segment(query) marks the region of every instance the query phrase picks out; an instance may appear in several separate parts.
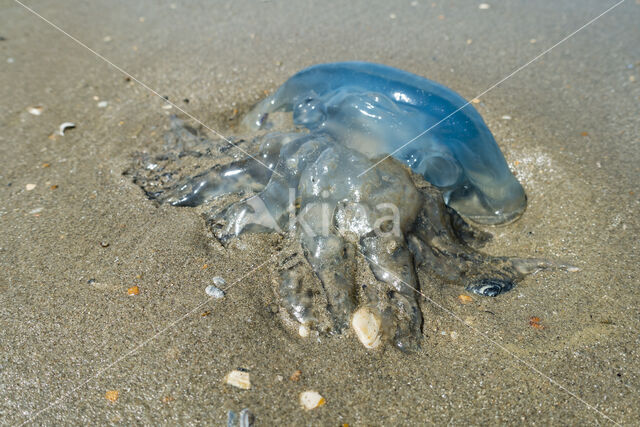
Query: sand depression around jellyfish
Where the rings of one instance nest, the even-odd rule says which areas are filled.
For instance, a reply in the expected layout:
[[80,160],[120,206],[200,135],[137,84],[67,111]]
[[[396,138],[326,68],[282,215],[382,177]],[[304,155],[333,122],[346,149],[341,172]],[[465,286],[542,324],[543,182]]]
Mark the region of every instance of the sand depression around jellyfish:
[[[136,155],[136,165],[127,172],[152,201],[185,207],[202,206],[206,223],[223,246],[247,233],[276,233],[284,240],[276,263],[280,279],[276,290],[284,322],[305,336],[311,332],[334,335],[351,329],[368,349],[389,341],[402,350],[417,349],[421,340],[422,314],[418,290],[433,283],[452,283],[484,296],[495,296],[507,291],[527,275],[541,268],[558,266],[545,260],[490,256],[477,251],[490,235],[473,229],[463,218],[488,225],[512,221],[525,211],[526,199],[523,189],[511,173],[493,137],[477,111],[454,91],[427,79],[383,65],[355,62],[316,65],[299,72],[284,83],[276,92],[256,105],[243,119],[243,137],[234,138],[235,148],[226,142],[210,140],[174,116],[161,153]],[[358,265],[369,267],[372,279],[366,283],[356,282]]]

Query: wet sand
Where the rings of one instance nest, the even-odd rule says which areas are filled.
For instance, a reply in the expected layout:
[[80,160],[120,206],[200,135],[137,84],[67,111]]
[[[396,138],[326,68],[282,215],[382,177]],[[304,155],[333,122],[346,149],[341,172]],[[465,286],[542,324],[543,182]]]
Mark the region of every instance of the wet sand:
[[[267,257],[275,250],[272,236],[249,235],[227,250],[214,242],[197,210],[154,206],[124,173],[134,152],[158,150],[172,109],[164,109],[161,99],[13,1],[0,3],[0,282],[0,422],[4,424],[225,424],[228,412],[249,408],[259,425],[280,424],[577,424],[638,423],[640,383],[638,258],[640,149],[640,4],[629,0],[487,93],[475,105],[485,119],[528,194],[530,205],[521,220],[504,227],[486,229],[495,235],[488,253],[558,259],[580,267],[580,273],[540,272],[509,293],[494,299],[476,297],[464,306],[457,298],[464,289],[423,282],[424,337],[422,351],[407,355],[391,348],[367,352],[351,333],[314,342],[291,335],[271,312],[277,271]],[[470,100],[616,3],[592,0],[575,3],[509,1],[489,3],[489,9],[479,9],[479,1],[351,2],[347,5],[245,0],[212,5],[207,2],[34,2],[36,11],[212,128],[230,134],[238,114],[298,70],[314,63],[344,60],[369,60],[399,67],[441,82]],[[241,367],[251,372],[252,389],[238,390],[222,383],[226,372]],[[223,299],[208,302],[204,289],[215,275],[235,284]],[[316,390],[326,398],[326,405],[308,412],[301,409],[297,397],[304,390]],[[64,136],[51,136],[62,122],[76,123]],[[109,390],[119,391],[115,403],[104,397]],[[42,115],[29,114],[28,107],[42,105]],[[303,371],[298,382],[288,379],[295,370]],[[127,290],[137,284],[140,295],[129,296]],[[539,317],[541,328],[531,326],[530,317]]]

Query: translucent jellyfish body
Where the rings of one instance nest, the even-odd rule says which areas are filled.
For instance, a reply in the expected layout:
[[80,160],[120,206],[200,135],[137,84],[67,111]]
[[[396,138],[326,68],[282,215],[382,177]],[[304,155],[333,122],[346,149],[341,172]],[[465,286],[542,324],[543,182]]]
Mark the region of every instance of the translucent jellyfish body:
[[[174,116],[162,151],[154,155],[142,153],[129,173],[150,199],[175,206],[194,207],[201,212],[210,231],[223,246],[235,251],[233,243],[247,234],[266,233],[279,235],[274,247],[273,282],[282,321],[302,337],[318,334],[332,335],[351,330],[367,349],[389,342],[403,350],[418,350],[422,336],[421,286],[449,283],[464,286],[469,292],[492,297],[508,291],[527,275],[544,268],[572,268],[545,260],[490,256],[477,250],[490,236],[472,228],[457,212],[478,222],[497,224],[516,218],[525,208],[525,193],[510,172],[491,134],[477,112],[454,92],[436,83],[389,67],[361,62],[318,65],[296,74],[271,96],[258,104],[243,121],[254,130],[230,141],[210,140]],[[290,110],[296,125],[277,123]]]
[[295,124],[315,133],[328,133],[334,140],[375,160],[390,155],[402,161],[442,191],[446,203],[464,216],[476,222],[486,224],[500,224],[516,219],[526,208],[526,198],[523,188],[512,174],[492,134],[475,108],[459,95],[447,87],[422,77],[384,65],[361,62],[344,62],[316,65],[299,72],[286,81],[276,92],[259,103],[244,119],[244,124],[252,129],[269,128],[269,113],[291,110]]

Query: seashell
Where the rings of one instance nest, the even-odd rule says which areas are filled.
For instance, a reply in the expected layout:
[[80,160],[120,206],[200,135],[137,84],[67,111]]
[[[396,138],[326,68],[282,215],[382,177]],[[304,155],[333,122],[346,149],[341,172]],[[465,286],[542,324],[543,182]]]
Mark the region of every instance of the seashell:
[[238,427],[250,427],[253,423],[253,416],[248,409],[247,407],[240,411],[239,416],[232,410],[228,411],[227,416],[227,427],[234,427],[238,424]]
[[307,338],[310,334],[310,330],[309,326],[305,324],[301,324],[298,329],[299,336],[303,338]]
[[214,298],[219,299],[223,298],[225,296],[225,292],[222,290],[213,285],[208,285],[205,290],[206,294]]
[[36,116],[40,116],[42,113],[44,109],[44,107],[40,105],[36,105],[38,106],[34,106],[28,107],[27,111],[31,114]]
[[72,129],[76,127],[76,126],[74,123],[70,122],[63,122],[59,127],[58,134],[62,136],[64,136],[64,132],[68,129]]
[[238,370],[233,370],[226,375],[224,379],[225,383],[234,387],[242,389],[247,390],[251,388],[250,376],[249,372]]
[[327,402],[322,395],[315,391],[306,391],[300,394],[300,403],[305,410],[311,410],[319,407],[325,404]]
[[117,390],[107,390],[105,394],[105,398],[111,402],[113,403],[117,401],[119,396],[119,391]]
[[382,332],[381,327],[382,321],[379,315],[370,308],[368,307],[362,307],[354,313],[351,324],[360,342],[367,348],[372,349],[377,347],[381,344]]

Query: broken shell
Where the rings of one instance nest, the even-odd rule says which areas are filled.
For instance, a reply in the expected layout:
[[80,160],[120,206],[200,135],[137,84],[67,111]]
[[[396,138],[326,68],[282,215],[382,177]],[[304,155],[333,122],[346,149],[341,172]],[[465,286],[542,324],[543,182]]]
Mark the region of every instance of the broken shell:
[[298,331],[299,335],[303,338],[307,338],[309,336],[310,332],[309,326],[303,324],[299,326]]
[[240,427],[250,427],[253,423],[253,414],[251,414],[247,407],[240,411],[239,416],[237,416],[235,412],[231,410],[228,411],[227,416],[227,426],[232,427],[236,425],[236,424]]
[[297,370],[290,376],[290,380],[295,382],[299,381],[302,375],[302,371],[301,370]]
[[212,280],[215,285],[218,286],[223,286],[227,283],[226,282],[223,278],[219,276],[215,276]]
[[379,315],[370,308],[368,307],[362,307],[355,312],[352,319],[352,326],[359,340],[365,347],[370,349],[378,347],[381,342],[382,333],[381,328],[382,321]]
[[237,388],[247,390],[251,388],[250,376],[249,372],[238,370],[233,370],[226,375],[224,379],[225,383],[226,383]]
[[115,402],[118,400],[119,394],[118,390],[107,390],[105,394],[105,398],[111,402]]
[[226,293],[222,290],[213,285],[208,285],[205,290],[206,294],[214,298],[219,299],[224,297]]
[[43,111],[44,108],[42,106],[38,105],[36,106],[34,106],[28,107],[27,111],[31,114],[37,116],[41,115]]
[[311,410],[319,407],[325,404],[326,400],[316,391],[306,391],[300,394],[300,402],[302,406],[303,406],[305,410]]
[[106,101],[101,101],[97,103],[97,107],[100,108],[106,108],[108,106],[108,102]]
[[458,296],[458,301],[462,304],[467,304],[473,301],[473,300],[471,297],[467,295],[462,294]]
[[59,135],[63,136],[65,131],[66,130],[75,128],[76,126],[74,123],[70,122],[63,122],[59,127],[59,132],[58,130]]

